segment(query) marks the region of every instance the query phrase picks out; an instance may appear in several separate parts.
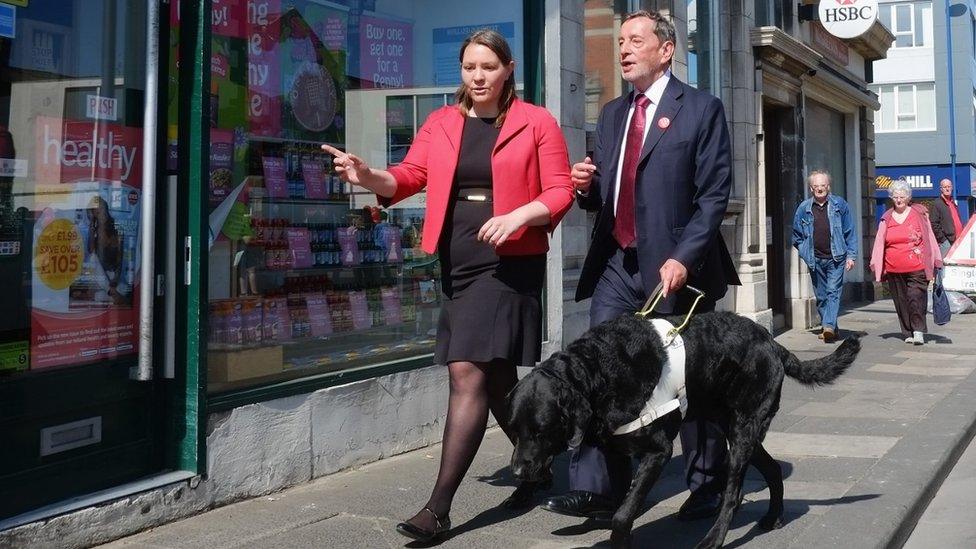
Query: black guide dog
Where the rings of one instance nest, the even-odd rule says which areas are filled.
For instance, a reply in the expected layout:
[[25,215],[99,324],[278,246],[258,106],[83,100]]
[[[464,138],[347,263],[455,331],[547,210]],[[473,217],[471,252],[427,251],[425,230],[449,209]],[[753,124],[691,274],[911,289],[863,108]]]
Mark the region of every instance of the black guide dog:
[[[632,525],[650,489],[671,456],[681,421],[680,411],[674,410],[641,429],[625,435],[612,435],[615,429],[637,418],[657,383],[667,356],[661,339],[647,320],[637,315],[624,315],[591,329],[561,352],[557,352],[520,380],[508,397],[510,424],[515,443],[511,466],[515,478],[537,481],[546,477],[554,456],[585,440],[591,444],[609,446],[640,459],[631,487],[612,518],[611,546],[630,547]],[[781,467],[760,444],[779,406],[783,376],[789,376],[806,385],[830,384],[850,366],[861,348],[858,338],[845,339],[832,354],[819,359],[802,361],[774,340],[766,330],[749,319],[727,312],[708,312],[693,316],[681,335],[686,349],[686,386],[689,415],[710,418],[724,427],[729,445],[727,482],[716,521],[697,548],[720,548],[741,498],[742,482],[748,465],[756,466],[770,489],[769,512],[758,523],[766,530],[780,527],[783,510],[783,484]],[[683,317],[668,319],[677,326]]]

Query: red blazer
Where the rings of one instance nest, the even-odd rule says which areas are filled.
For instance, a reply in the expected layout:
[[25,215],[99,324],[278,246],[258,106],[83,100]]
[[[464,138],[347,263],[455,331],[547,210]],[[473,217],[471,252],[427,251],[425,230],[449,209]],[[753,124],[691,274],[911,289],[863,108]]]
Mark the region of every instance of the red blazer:
[[[523,227],[495,250],[498,255],[527,255],[545,253],[548,249],[547,229],[551,231],[570,208],[574,200],[566,142],[556,121],[546,109],[516,99],[507,113],[492,153],[493,212],[496,216],[508,213],[534,200],[543,203],[550,211],[551,221],[548,226]],[[403,162],[388,169],[397,181],[396,193],[390,198],[378,197],[379,203],[385,207],[427,189],[426,214],[422,237],[422,249],[428,253],[436,253],[450,198],[459,154],[464,118],[457,106],[445,106],[431,113],[417,134]]]

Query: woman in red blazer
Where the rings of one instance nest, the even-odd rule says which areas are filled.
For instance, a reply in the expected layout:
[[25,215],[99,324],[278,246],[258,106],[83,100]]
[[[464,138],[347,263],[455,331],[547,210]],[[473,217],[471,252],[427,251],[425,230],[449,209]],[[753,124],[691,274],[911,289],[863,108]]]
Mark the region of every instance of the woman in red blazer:
[[[507,426],[503,399],[516,382],[516,364],[535,365],[541,354],[541,293],[544,281],[548,234],[571,207],[573,194],[566,143],[554,118],[545,109],[522,102],[515,96],[514,63],[508,44],[498,32],[480,29],[467,38],[460,48],[462,79],[455,106],[445,106],[430,115],[418,133],[403,163],[386,170],[372,169],[354,155],[323,145],[323,149],[335,156],[334,165],[341,178],[375,192],[385,207],[426,189],[428,198],[421,245],[427,253],[438,253],[442,264],[442,301],[434,360],[449,367],[450,393],[439,474],[430,498],[419,513],[396,527],[400,533],[417,540],[431,541],[450,528],[449,512],[454,495],[483,438],[489,408],[504,430]],[[523,483],[504,504],[510,507],[527,505],[537,485]]]

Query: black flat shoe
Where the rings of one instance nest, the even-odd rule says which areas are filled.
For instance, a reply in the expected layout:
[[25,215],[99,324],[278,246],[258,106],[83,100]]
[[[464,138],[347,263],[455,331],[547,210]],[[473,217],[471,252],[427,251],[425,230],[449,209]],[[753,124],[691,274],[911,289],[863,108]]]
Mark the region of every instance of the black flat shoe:
[[397,532],[411,539],[425,543],[433,541],[451,528],[451,522],[449,517],[441,518],[428,507],[424,507],[421,511],[426,511],[434,517],[435,521],[435,527],[433,531],[425,530],[407,522],[402,522],[396,525]]
[[523,509],[531,506],[535,499],[534,497],[537,491],[550,489],[552,485],[552,478],[539,481],[524,481],[520,483],[513,493],[499,505],[503,508],[513,510]]
[[586,491],[571,491],[564,495],[552,497],[543,505],[543,509],[556,513],[570,516],[591,518],[599,520],[610,520],[616,508],[609,497]]
[[677,518],[684,521],[695,520],[710,517],[718,514],[721,504],[721,497],[717,494],[708,494],[692,493],[690,497],[684,502],[677,513]]

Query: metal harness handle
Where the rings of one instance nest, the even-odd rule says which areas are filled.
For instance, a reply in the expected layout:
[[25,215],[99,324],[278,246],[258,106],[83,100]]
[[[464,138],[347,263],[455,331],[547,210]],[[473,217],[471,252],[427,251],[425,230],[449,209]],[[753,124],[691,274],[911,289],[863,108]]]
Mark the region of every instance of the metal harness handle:
[[[697,295],[696,296],[688,312],[685,316],[683,321],[680,325],[673,328],[667,333],[667,341],[664,342],[665,346],[669,345],[672,340],[686,327],[700,300],[705,297],[705,293],[689,284],[684,287]],[[635,314],[645,318],[653,312],[663,295],[663,282],[659,282],[657,286],[642,308]]]

